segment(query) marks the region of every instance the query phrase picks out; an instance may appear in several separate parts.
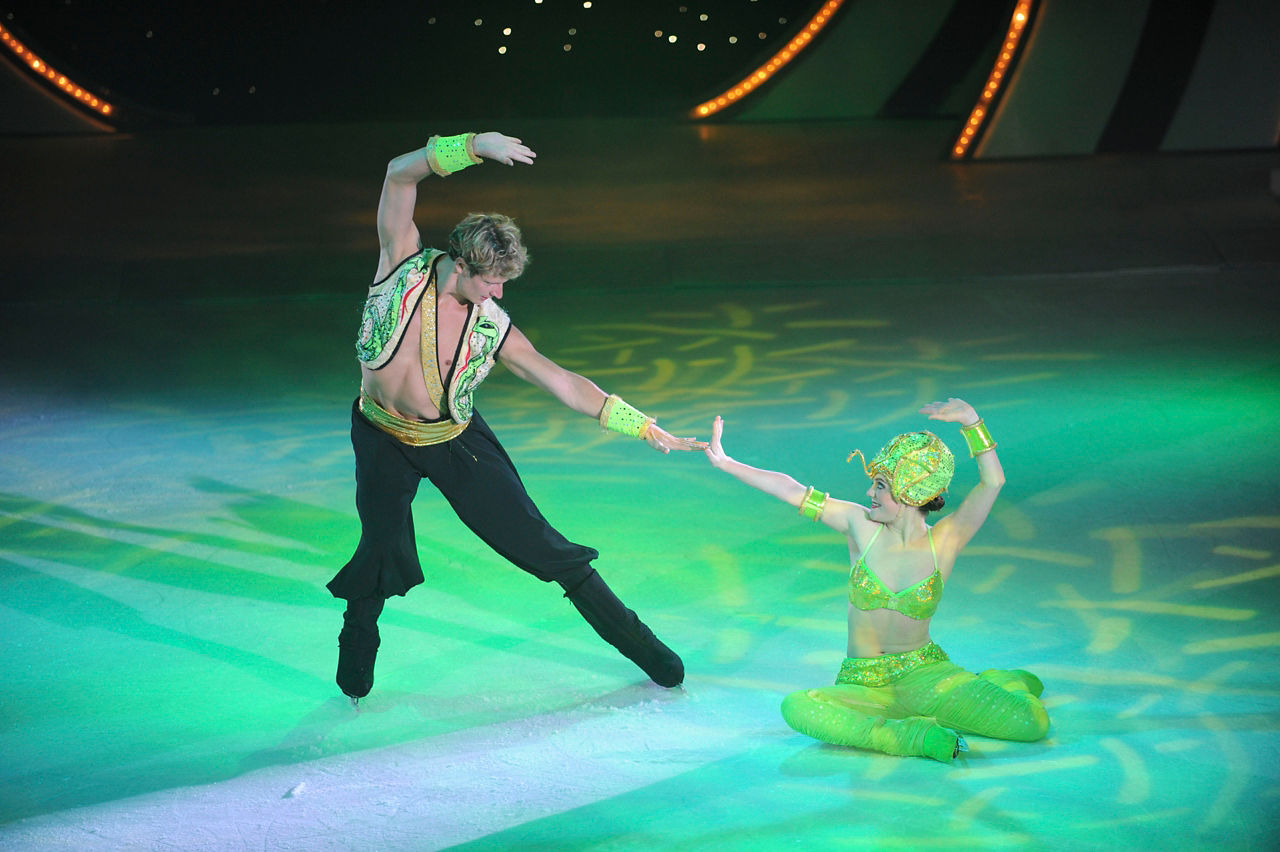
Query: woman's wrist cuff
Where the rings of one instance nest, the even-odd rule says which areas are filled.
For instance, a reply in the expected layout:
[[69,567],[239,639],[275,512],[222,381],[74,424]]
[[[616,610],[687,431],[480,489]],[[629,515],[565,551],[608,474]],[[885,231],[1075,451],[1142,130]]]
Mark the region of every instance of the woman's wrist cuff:
[[822,516],[829,493],[823,492],[816,492],[813,486],[808,486],[801,500],[798,514],[817,522]]
[[961,432],[965,439],[972,458],[995,449],[997,446],[984,422],[981,418],[976,424],[961,427]]

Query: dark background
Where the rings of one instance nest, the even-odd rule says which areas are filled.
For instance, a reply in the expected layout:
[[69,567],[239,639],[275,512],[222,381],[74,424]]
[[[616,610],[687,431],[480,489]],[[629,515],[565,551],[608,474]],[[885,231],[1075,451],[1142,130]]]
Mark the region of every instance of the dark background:
[[480,0],[464,3],[399,0],[363,3],[321,0],[310,2],[223,2],[204,6],[156,0],[116,4],[63,0],[10,0],[0,4],[5,25],[52,65],[126,106],[163,118],[200,124],[415,119],[428,114],[463,118],[653,116],[678,114],[744,76],[791,38],[822,5],[821,0],[593,0],[586,9],[582,0]]

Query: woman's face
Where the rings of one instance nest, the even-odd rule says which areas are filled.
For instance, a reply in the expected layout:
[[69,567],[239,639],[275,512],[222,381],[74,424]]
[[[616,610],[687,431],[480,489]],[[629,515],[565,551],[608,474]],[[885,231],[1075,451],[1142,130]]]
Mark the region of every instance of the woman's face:
[[869,520],[886,523],[896,517],[901,510],[902,505],[895,501],[888,480],[877,474],[873,479],[867,494],[871,501],[870,511],[867,516]]

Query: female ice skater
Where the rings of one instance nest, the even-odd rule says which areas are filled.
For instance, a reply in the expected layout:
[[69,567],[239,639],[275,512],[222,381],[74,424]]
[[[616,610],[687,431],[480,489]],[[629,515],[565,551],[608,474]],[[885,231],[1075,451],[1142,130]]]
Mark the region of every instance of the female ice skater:
[[957,667],[930,637],[929,626],[960,551],[983,525],[1005,480],[989,431],[970,404],[954,398],[921,408],[930,419],[958,423],[980,471],[980,480],[955,512],[929,526],[926,514],[940,509],[954,470],[954,457],[941,440],[930,431],[906,433],[893,438],[865,467],[871,482],[869,507],[828,497],[782,473],[750,467],[727,456],[722,447],[723,420],[717,416],[706,453],[713,466],[800,509],[799,514],[837,530],[848,538],[852,565],[849,583],[847,656],[833,686],[797,691],[784,698],[781,714],[792,729],[823,741],[898,755],[917,755],[948,763],[967,748],[961,733],[1028,742],[1044,738],[1050,722],[1040,699],[1043,683],[1029,672],[991,670],[975,675]]

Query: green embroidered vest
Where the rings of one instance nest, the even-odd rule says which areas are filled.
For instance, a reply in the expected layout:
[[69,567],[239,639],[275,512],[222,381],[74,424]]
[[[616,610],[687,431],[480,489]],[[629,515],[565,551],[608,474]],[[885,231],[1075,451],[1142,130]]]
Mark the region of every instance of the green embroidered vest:
[[356,345],[358,359],[372,370],[379,369],[391,360],[401,343],[415,307],[421,304],[421,358],[424,382],[437,409],[459,423],[466,423],[472,417],[474,392],[492,369],[498,352],[511,326],[508,314],[493,300],[470,306],[459,344],[458,352],[448,378],[442,382],[439,372],[436,333],[436,297],[435,262],[444,252],[431,249],[422,249],[402,262],[391,274],[371,287],[365,304]]

